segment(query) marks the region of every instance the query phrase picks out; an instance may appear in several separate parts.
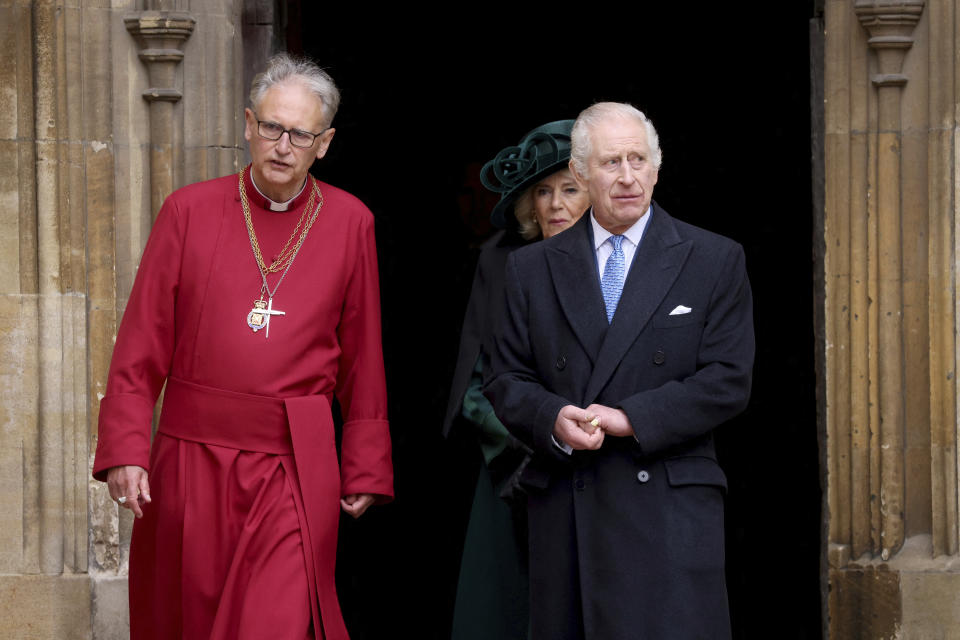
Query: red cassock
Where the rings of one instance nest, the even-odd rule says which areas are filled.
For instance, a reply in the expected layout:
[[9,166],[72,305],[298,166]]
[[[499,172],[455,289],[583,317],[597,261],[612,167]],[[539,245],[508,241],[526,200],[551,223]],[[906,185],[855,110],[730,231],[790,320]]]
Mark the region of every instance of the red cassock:
[[[213,638],[348,638],[335,593],[334,574],[340,497],[363,492],[392,499],[393,479],[381,342],[378,275],[372,214],[361,202],[341,189],[318,183],[325,203],[273,299],[269,330],[252,331],[246,319],[260,295],[261,281],[242,212],[236,175],[187,186],[171,195],[162,207],[147,244],[116,341],[106,392],[101,404],[94,477],[103,480],[109,467],[137,464],[148,469],[152,500],[135,524],[130,557],[130,621],[132,639]],[[254,227],[267,265],[282,250],[308,202],[309,187],[283,212],[274,212],[246,177],[246,188]],[[339,461],[330,406],[335,395],[344,419]],[[165,382],[163,409],[151,450],[150,437],[154,404]],[[267,276],[272,289],[281,278],[279,273]]]

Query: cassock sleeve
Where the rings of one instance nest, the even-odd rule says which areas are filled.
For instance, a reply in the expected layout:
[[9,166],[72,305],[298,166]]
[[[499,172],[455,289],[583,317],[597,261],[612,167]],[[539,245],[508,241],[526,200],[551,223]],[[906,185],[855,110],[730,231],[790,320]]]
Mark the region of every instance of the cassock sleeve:
[[180,214],[175,199],[171,197],[166,200],[151,231],[117,335],[104,397],[101,401],[93,476],[99,480],[105,480],[107,470],[115,466],[136,465],[148,470],[152,419],[154,406],[171,367],[175,334],[174,314],[182,254],[182,231]]
[[393,496],[393,474],[381,337],[380,296],[373,216],[365,210],[358,226],[354,253],[356,260],[347,286],[341,320],[337,330],[341,353],[339,359],[336,394],[341,406],[344,420],[341,448],[341,494],[371,493],[390,500]]

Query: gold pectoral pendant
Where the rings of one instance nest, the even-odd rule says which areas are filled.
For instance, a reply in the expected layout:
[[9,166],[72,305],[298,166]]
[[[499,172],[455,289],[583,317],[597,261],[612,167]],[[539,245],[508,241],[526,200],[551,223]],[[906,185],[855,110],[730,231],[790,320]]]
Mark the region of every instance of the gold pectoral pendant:
[[285,315],[285,311],[274,310],[272,307],[272,296],[268,301],[264,301],[262,297],[255,301],[253,307],[248,314],[246,320],[247,324],[255,333],[262,329],[266,329],[265,337],[269,338],[269,328],[271,316],[278,315]]

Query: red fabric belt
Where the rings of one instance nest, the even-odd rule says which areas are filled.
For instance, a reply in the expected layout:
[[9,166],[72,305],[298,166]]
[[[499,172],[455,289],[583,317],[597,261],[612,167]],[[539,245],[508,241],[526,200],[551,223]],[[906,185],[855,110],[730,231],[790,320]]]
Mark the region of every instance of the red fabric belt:
[[248,451],[293,456],[299,496],[295,496],[301,523],[315,629],[324,631],[322,637],[331,640],[347,637],[335,590],[334,577],[339,517],[340,483],[333,422],[330,407],[331,396],[325,394],[288,398],[278,398],[248,394],[205,386],[170,377],[167,382],[158,432],[174,438]]
[[284,399],[240,393],[191,383],[171,377],[168,381],[165,392],[159,431],[172,437],[243,450],[275,454],[294,454]]

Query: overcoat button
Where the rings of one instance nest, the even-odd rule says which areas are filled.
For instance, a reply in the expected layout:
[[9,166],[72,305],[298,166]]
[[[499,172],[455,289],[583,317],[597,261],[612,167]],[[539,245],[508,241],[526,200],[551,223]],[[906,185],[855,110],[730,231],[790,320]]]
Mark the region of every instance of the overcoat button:
[[658,365],[662,365],[665,361],[665,354],[663,350],[658,350],[654,355],[653,360],[654,364]]
[[585,486],[585,483],[583,479],[578,478],[575,482],[575,486],[577,490],[583,490]]
[[559,356],[556,362],[556,367],[559,371],[564,369],[566,364],[566,360],[565,356]]
[[648,471],[642,470],[637,473],[637,478],[640,483],[645,483],[649,481],[650,477]]

